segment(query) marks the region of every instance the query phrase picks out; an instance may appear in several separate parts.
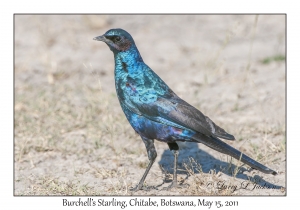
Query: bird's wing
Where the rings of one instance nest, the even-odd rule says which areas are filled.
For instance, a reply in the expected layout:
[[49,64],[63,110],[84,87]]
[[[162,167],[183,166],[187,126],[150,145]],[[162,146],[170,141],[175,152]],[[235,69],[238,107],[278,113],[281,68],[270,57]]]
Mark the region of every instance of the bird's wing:
[[[213,136],[231,140],[235,139],[233,135],[229,134],[223,129],[215,124],[211,119],[206,116],[197,109],[178,97],[178,96],[171,94],[174,96],[167,96],[167,98],[162,96],[158,96],[156,100],[150,103],[139,103],[134,105],[139,109],[139,112],[144,116],[155,121],[166,124],[169,124],[174,127],[174,123],[184,127],[188,129],[196,131],[209,136]],[[172,122],[172,125],[169,123],[167,122]]]
[[135,83],[139,83],[139,80],[137,80],[128,76],[126,79],[126,86],[132,92],[126,93],[127,97],[120,95],[122,103],[128,108],[135,113],[157,122],[180,128],[183,128],[196,131],[206,135],[218,137],[230,140],[234,140],[234,136],[229,134],[223,129],[216,125],[213,121],[198,110],[177,96],[165,83],[161,78],[146,65],[143,72],[143,78],[141,79],[143,88],[140,92],[135,89]]

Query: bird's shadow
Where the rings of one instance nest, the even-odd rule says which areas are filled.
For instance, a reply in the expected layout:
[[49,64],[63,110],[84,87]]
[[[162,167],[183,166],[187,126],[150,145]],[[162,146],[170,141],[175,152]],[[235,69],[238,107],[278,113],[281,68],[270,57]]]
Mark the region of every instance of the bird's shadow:
[[[189,179],[190,173],[197,174],[201,172],[204,173],[211,173],[211,169],[216,173],[221,172],[229,176],[233,176],[234,172],[238,167],[230,161],[226,162],[215,158],[211,155],[203,150],[199,149],[197,143],[188,143],[179,143],[180,151],[179,149],[178,163],[178,167],[177,174],[183,174],[187,175],[185,179]],[[259,186],[266,188],[273,189],[280,189],[283,187],[269,182],[265,180],[259,175],[255,175],[251,176],[244,174],[245,171],[252,171],[247,169],[248,166],[244,165],[239,167],[235,177],[242,180],[241,183],[245,181],[254,183]],[[173,174],[174,158],[173,154],[170,150],[166,149],[163,153],[158,163],[159,163],[162,173],[167,174]],[[169,179],[165,176],[163,183],[160,186],[173,180]]]

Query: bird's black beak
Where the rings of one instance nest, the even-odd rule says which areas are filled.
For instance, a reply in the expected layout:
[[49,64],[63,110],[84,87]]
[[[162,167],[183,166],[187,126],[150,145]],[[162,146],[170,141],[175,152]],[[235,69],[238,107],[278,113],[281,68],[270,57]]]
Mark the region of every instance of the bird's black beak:
[[93,39],[93,40],[106,42],[107,38],[106,40],[105,36],[101,35],[103,36],[98,36],[94,38]]

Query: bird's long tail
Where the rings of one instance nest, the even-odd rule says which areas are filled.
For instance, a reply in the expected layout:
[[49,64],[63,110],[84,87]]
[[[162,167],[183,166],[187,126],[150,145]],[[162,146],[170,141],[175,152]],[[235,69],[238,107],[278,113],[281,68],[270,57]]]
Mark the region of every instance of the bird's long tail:
[[263,165],[244,154],[239,151],[236,149],[225,143],[219,139],[215,137],[210,137],[197,133],[192,138],[197,142],[202,143],[211,148],[225,154],[229,155],[242,162],[250,166],[255,169],[256,169],[264,173],[269,174],[277,175],[277,172]]

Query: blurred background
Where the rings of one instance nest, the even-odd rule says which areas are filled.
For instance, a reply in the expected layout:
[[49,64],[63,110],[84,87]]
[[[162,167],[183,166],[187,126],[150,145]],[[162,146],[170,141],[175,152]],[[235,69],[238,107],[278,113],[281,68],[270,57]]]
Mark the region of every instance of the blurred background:
[[[179,181],[191,185],[184,189],[168,191],[151,190],[147,192],[141,191],[133,193],[139,195],[275,195],[284,193],[280,188],[285,186],[285,82],[286,78],[285,59],[285,32],[286,28],[285,15],[14,15],[15,35],[15,152],[15,181],[14,185],[15,195],[130,195],[129,187],[137,185],[148,163],[146,151],[143,143],[130,126],[120,108],[114,85],[114,65],[113,54],[104,43],[93,41],[94,37],[101,35],[111,28],[123,28],[131,34],[145,62],[182,98],[200,110],[227,131],[235,136],[237,140],[229,144],[279,172],[278,176],[265,175],[258,172],[247,172],[248,166],[242,166],[244,173],[237,173],[240,164],[231,158],[198,144],[180,144],[180,170]],[[146,180],[146,185],[163,187],[172,179],[173,157],[166,144],[156,142],[158,157]],[[260,182],[276,185],[276,189],[230,191],[222,189],[207,189],[204,184],[209,180],[225,180],[231,183],[236,183],[260,176]]]

